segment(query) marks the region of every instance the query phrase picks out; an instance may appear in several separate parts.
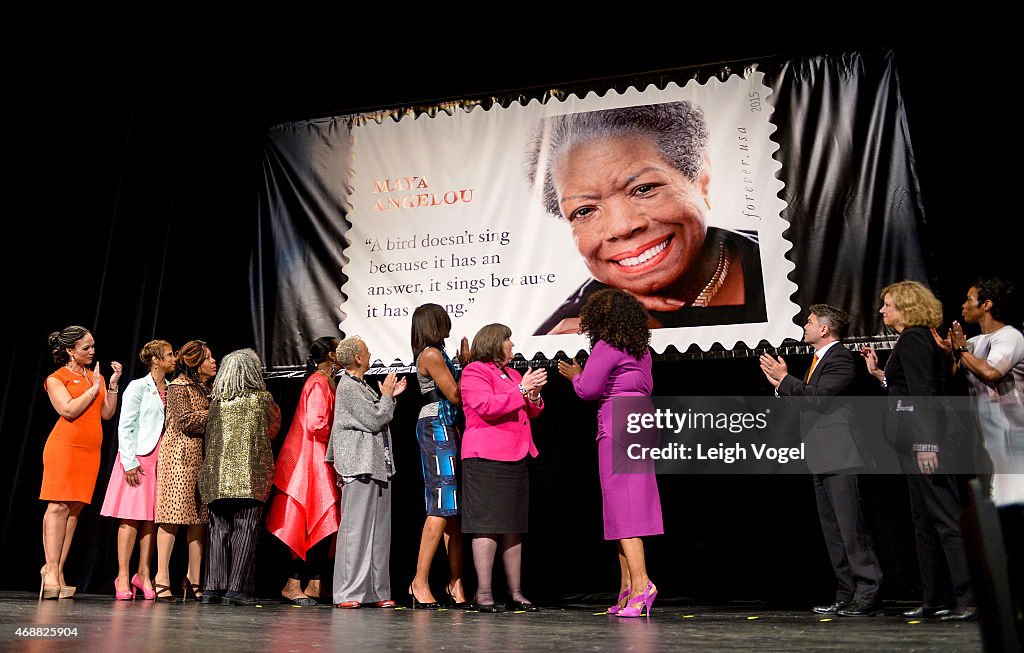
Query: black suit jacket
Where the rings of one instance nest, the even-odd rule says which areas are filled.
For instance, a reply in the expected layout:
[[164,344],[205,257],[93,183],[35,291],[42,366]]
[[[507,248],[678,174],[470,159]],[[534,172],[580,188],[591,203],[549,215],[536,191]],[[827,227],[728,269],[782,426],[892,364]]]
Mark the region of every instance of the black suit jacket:
[[948,375],[948,362],[936,343],[929,328],[922,326],[912,326],[904,329],[895,344],[884,369],[887,389],[890,401],[886,432],[901,453],[911,453],[911,444],[939,445],[947,470],[957,456],[966,455],[962,460],[970,460],[970,454],[952,448],[963,446],[968,453],[974,436],[970,424],[966,424],[950,411],[944,398]]
[[805,445],[808,466],[812,473],[822,474],[868,466],[870,462],[868,450],[850,404],[841,398],[853,385],[856,378],[855,356],[839,342],[832,346],[818,362],[808,383],[790,374],[783,379],[778,388],[779,395],[799,398],[803,404],[801,412],[801,432]]

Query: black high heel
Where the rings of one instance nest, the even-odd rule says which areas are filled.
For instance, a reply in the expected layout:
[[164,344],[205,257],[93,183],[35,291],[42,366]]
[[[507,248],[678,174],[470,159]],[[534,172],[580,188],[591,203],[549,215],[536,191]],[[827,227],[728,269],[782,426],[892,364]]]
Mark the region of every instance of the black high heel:
[[187,600],[200,601],[202,595],[199,591],[200,585],[191,583],[187,576],[184,576],[181,583],[183,591],[182,603],[186,602]]
[[456,602],[450,583],[446,588],[446,593],[449,598],[448,605],[449,608],[454,609],[468,610],[473,609],[473,602]]
[[411,598],[412,609],[437,610],[440,608],[440,604],[436,601],[432,602],[421,602],[416,598],[411,585],[409,586],[408,593]]
[[[154,602],[177,603],[177,598],[173,596],[170,591],[170,586],[161,584],[154,582],[153,584],[155,595]],[[166,590],[167,594],[160,594]]]

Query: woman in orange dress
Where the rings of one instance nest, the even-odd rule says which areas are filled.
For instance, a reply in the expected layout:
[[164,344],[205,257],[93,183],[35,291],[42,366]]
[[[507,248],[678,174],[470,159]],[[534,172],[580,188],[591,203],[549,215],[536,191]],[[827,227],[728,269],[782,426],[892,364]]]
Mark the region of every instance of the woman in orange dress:
[[100,463],[102,436],[101,419],[110,419],[116,411],[118,386],[122,368],[120,363],[113,362],[109,388],[105,386],[98,362],[91,371],[95,355],[95,341],[89,330],[79,326],[69,326],[61,331],[51,333],[48,342],[54,361],[62,366],[45,380],[45,390],[59,417],[46,443],[43,453],[43,474],[40,499],[49,502],[43,518],[43,543],[46,563],[41,570],[40,598],[67,598],[74,595],[75,587],[66,585],[63,571],[80,512],[86,503],[91,503]]
[[[306,378],[294,417],[278,457],[274,481],[276,489],[267,517],[267,529],[288,547],[293,557],[291,573],[281,593],[283,597],[295,605],[309,607],[315,606],[321,594],[320,577],[329,567],[329,539],[339,528],[339,495],[334,467],[325,461],[334,413],[335,373],[339,370],[335,350],[339,341],[337,337],[321,337],[311,343],[306,363]],[[303,576],[308,580],[306,588],[302,589]]]

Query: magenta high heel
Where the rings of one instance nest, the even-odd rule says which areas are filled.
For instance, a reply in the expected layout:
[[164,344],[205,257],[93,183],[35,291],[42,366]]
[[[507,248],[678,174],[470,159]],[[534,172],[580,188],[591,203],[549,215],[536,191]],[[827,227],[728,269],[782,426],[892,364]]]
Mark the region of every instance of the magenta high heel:
[[655,585],[649,580],[645,593],[636,597],[624,608],[617,612],[615,616],[619,617],[634,618],[642,616],[650,616],[652,606],[658,591]]
[[122,592],[117,589],[117,577],[115,577],[114,585],[115,587],[115,600],[134,600],[136,593],[136,588],[130,584],[131,589],[127,591]]
[[606,611],[608,614],[615,615],[622,609],[619,604],[630,595],[631,589],[630,587],[627,587],[618,597],[616,604],[608,608]]
[[134,574],[131,580],[131,585],[139,590],[141,590],[146,600],[156,600],[156,593],[155,589],[147,590],[139,578],[137,574]]

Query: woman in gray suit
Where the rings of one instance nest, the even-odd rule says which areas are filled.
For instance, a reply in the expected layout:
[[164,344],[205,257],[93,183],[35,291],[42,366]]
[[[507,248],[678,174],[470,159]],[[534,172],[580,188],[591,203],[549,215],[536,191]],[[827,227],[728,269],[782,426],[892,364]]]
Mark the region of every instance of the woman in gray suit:
[[336,350],[337,361],[344,371],[337,384],[334,421],[327,454],[327,462],[333,462],[339,481],[343,486],[341,502],[341,523],[337,536],[333,598],[337,608],[359,608],[364,604],[388,609],[396,605],[391,596],[389,569],[391,530],[391,506],[390,479],[395,473],[389,426],[394,414],[395,398],[406,389],[406,379],[398,380],[393,371],[379,384],[380,396],[363,378],[370,365],[371,357],[365,342],[354,335],[341,341]]

